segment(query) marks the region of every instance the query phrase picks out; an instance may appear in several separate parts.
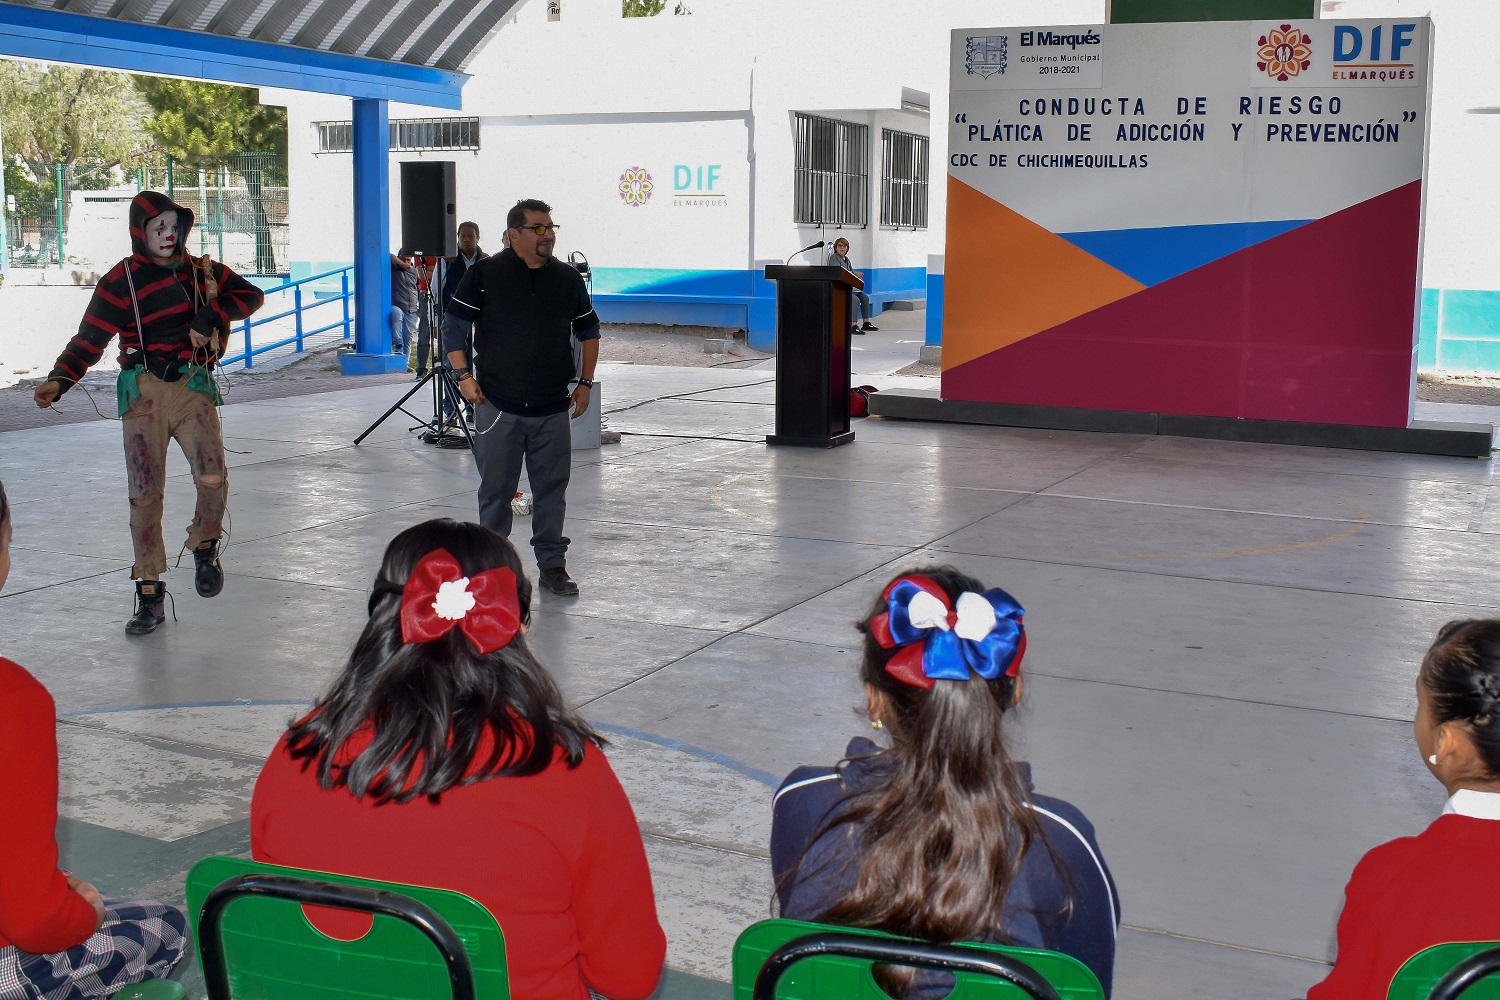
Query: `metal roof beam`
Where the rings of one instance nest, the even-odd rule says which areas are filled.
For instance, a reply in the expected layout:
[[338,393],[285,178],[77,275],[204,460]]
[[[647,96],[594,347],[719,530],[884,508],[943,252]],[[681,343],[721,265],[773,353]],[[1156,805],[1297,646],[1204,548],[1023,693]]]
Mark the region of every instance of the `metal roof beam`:
[[0,55],[82,65],[133,72],[159,73],[247,86],[267,86],[360,98],[371,98],[456,110],[461,108],[461,88],[468,77],[452,71],[107,18],[92,17],[0,1]]

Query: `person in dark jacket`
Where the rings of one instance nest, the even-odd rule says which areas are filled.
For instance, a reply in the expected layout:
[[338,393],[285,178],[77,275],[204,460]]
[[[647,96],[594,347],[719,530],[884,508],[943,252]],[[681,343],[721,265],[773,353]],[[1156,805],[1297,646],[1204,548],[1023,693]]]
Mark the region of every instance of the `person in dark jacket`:
[[130,203],[128,224],[134,252],[100,279],[77,332],[33,397],[40,408],[50,406],[99,361],[112,338],[120,336],[117,400],[124,433],[136,591],[136,611],[125,627],[128,634],[150,633],[165,619],[163,574],[168,566],[161,530],[167,450],[175,438],[187,458],[197,493],[197,508],[186,542],[195,559],[195,588],[202,597],[216,596],[224,585],[218,550],[228,493],[223,441],[217,408],[222,402],[212,372],[227,347],[230,323],[253,314],[263,303],[263,292],[222,264],[185,253],[194,213],[155,191],[142,191]]
[[[517,203],[507,216],[508,249],[469,268],[449,304],[443,323],[443,346],[462,395],[476,410],[475,458],[480,474],[477,502],[481,523],[508,537],[512,526],[512,504],[524,461],[534,498],[532,546],[537,559],[540,586],[556,595],[573,596],[580,590],[565,568],[569,539],[562,534],[571,464],[570,410],[574,419],[587,410],[598,356],[600,323],[580,272],[553,257],[557,229],[546,203],[531,198]],[[581,371],[574,366],[573,339],[578,339]],[[468,359],[472,332],[473,362]]]
[[[871,928],[942,943],[982,941],[1064,952],[1083,962],[1109,993],[1120,914],[1117,893],[1090,823],[1075,806],[1034,793],[1029,765],[1009,758],[1005,715],[1020,699],[1023,684],[1019,670],[1026,645],[1022,608],[1011,596],[945,566],[913,569],[889,582],[858,627],[865,635],[861,673],[872,727],[890,734],[888,750],[856,737],[836,767],[798,767],[774,796],[771,854],[780,914],[785,918]],[[877,976],[897,995],[944,996],[953,984],[948,975],[877,967]]]
[[408,353],[412,345],[412,339],[417,330],[419,303],[416,270],[411,261],[393,253],[391,257],[392,277],[392,305],[390,317],[392,336],[392,349],[394,354],[403,355]]
[[442,311],[446,313],[449,302],[463,277],[474,264],[489,257],[479,245],[480,228],[476,222],[466,221],[461,223],[457,231],[457,248],[459,252],[456,256],[445,260],[446,265],[442,290],[441,305]]

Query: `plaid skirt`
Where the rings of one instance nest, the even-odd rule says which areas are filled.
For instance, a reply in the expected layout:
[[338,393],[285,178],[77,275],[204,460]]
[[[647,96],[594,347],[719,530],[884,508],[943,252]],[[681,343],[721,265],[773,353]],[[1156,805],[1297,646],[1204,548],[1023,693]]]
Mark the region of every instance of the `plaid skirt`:
[[78,946],[62,952],[39,955],[27,953],[11,945],[0,949],[0,1000],[80,1000],[104,997],[142,980],[167,976],[183,957],[186,944],[186,918],[180,910],[158,902],[126,902],[104,896],[105,920],[96,932]]

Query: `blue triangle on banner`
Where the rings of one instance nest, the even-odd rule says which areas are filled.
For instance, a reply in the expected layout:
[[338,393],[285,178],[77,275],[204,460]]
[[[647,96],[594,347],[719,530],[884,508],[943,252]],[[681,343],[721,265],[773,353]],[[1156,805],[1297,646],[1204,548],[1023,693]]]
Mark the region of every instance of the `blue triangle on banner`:
[[1307,224],[1310,220],[1277,221],[1062,233],[1056,235],[1147,286],[1155,285],[1225,256]]

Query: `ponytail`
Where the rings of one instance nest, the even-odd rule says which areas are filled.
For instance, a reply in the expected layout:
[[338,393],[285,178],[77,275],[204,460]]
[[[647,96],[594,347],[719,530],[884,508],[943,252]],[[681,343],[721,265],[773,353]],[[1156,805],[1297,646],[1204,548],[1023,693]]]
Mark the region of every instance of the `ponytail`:
[[[861,673],[864,684],[883,695],[889,710],[880,720],[892,738],[888,777],[878,786],[853,795],[812,841],[843,823],[861,831],[854,886],[843,898],[833,901],[818,919],[829,923],[876,928],[892,933],[945,943],[969,940],[1010,940],[1003,919],[1005,903],[1027,851],[1039,841],[1054,858],[1054,867],[1068,879],[1030,806],[1026,779],[1007,749],[1004,716],[1017,702],[1021,688],[1017,668],[1025,642],[1016,605],[1014,655],[989,680],[971,668],[966,679],[927,680],[927,688],[897,677],[907,670],[886,668],[899,655],[911,660],[909,645],[891,647],[887,588],[857,626],[865,635]],[[981,583],[947,566],[912,570],[897,579],[923,577],[947,595],[949,606],[958,606],[960,596],[982,592]],[[880,969],[879,978],[898,990],[910,979],[910,970]]]

